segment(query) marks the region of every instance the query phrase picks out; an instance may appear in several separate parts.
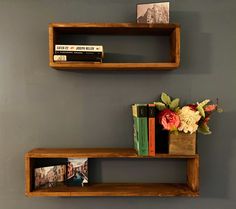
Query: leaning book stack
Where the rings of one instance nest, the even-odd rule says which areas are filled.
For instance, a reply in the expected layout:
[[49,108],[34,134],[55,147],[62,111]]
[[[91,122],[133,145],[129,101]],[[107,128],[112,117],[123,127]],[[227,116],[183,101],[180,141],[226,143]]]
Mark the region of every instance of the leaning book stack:
[[57,62],[66,62],[70,61],[85,62],[96,62],[101,63],[104,56],[103,46],[101,45],[55,45],[54,54],[54,61]]

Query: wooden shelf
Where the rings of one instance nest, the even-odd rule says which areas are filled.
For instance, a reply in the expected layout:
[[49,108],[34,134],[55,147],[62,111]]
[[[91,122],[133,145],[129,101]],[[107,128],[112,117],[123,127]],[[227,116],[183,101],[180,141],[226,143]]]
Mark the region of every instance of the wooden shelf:
[[187,158],[195,158],[199,156],[197,155],[176,155],[162,154],[158,154],[157,153],[155,157],[147,156],[139,156],[133,148],[38,148],[30,151],[26,153],[25,157],[36,158]]
[[[180,64],[180,26],[177,24],[148,24],[126,23],[50,23],[49,26],[49,66],[56,69],[61,70],[169,70],[178,68]],[[121,63],[117,62],[107,63],[76,62],[54,62],[53,58],[54,52],[54,47],[56,42],[59,35],[64,33],[88,35],[110,35],[114,36],[121,35],[130,35],[135,36],[139,35],[146,36],[144,35],[159,36],[168,36],[170,41],[170,55],[171,59],[167,62],[161,62],[129,63]]]
[[199,196],[199,192],[195,192],[190,189],[187,184],[179,184],[157,183],[106,183],[102,184],[96,184],[88,185],[84,187],[69,187],[64,185],[62,186],[55,187],[48,189],[41,189],[27,193],[25,195],[32,196],[156,196],[163,197],[182,196],[195,197]]
[[[158,154],[154,157],[147,156],[145,157],[137,155],[135,150],[131,148],[80,148],[76,149],[64,148],[55,149],[51,148],[38,148],[30,151],[25,154],[25,181],[26,195],[29,196],[184,196],[195,197],[199,195],[199,155],[180,155]],[[186,159],[187,163],[186,180],[186,184],[157,183],[110,183],[90,184],[85,187],[76,187],[60,186],[48,189],[33,190],[34,168],[35,160],[43,158],[134,158],[138,159],[147,158],[166,159],[170,158],[175,159]]]

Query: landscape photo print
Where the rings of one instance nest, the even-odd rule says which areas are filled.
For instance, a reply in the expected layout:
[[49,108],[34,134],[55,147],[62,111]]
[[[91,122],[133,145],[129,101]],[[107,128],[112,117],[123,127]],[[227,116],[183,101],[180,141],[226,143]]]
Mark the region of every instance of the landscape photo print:
[[137,4],[137,23],[169,23],[169,2],[162,2],[160,3],[155,3],[141,4]]

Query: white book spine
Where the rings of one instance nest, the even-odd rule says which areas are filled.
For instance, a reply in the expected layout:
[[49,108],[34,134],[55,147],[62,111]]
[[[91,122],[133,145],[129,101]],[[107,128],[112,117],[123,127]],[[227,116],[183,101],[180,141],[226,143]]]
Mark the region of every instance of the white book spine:
[[55,51],[83,51],[87,52],[85,51],[94,52],[103,52],[103,46],[99,45],[55,45]]

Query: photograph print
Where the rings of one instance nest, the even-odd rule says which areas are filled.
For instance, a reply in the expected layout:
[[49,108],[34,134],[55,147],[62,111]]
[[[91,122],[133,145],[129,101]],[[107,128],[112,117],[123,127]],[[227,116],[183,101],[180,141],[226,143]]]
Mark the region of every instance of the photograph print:
[[67,169],[67,178],[66,182],[68,186],[83,186],[88,183],[88,159],[86,158],[68,158]]
[[34,173],[35,181],[35,189],[44,188],[48,188],[53,187],[59,184],[64,181],[65,181],[66,173],[66,165],[54,165],[56,166],[52,166],[36,168]]
[[169,23],[169,2],[163,2],[159,3],[155,3],[143,4],[138,4],[137,7],[137,23]]

